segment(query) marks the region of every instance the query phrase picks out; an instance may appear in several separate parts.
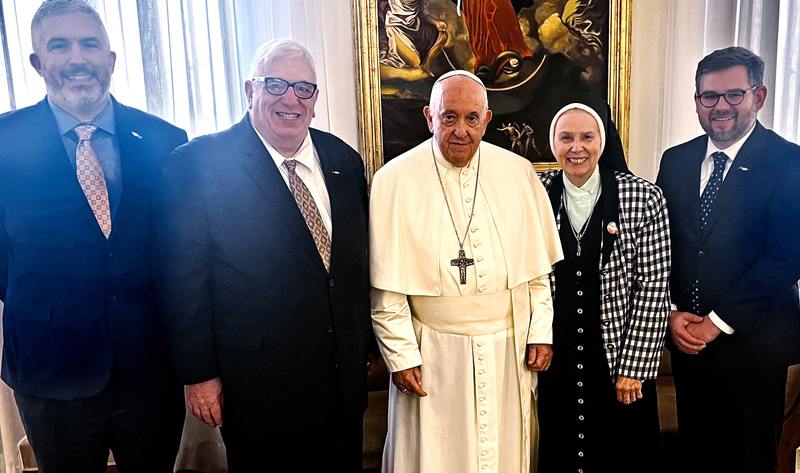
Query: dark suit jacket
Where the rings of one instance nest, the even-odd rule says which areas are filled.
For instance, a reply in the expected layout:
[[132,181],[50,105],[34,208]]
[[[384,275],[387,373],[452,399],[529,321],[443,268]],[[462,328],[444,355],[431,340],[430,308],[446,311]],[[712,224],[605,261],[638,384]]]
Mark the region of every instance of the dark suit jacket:
[[106,385],[115,362],[123,378],[133,385],[147,386],[164,373],[165,341],[155,302],[152,271],[152,185],[158,162],[187,139],[185,132],[151,115],[113,102],[122,173],[122,193],[109,240],[104,237],[85,198],[67,154],[46,99],[36,105],[0,116],[0,298],[5,304],[3,316],[4,341],[2,379],[17,392],[54,399],[70,399],[93,396]]
[[348,413],[361,416],[366,403],[366,352],[371,333],[368,299],[367,244],[367,191],[362,160],[356,152],[333,135],[312,129],[311,136],[322,166],[331,204],[333,229],[331,270],[327,273],[304,220],[276,166],[245,115],[242,121],[223,132],[198,138],[174,151],[166,169],[158,221],[160,301],[169,323],[172,354],[179,378],[188,385],[220,376],[223,385],[226,424],[241,423],[257,425],[302,425],[315,423],[331,413],[338,397]]
[[707,227],[701,232],[699,220],[700,168],[707,146],[707,135],[701,136],[664,152],[657,182],[667,198],[671,228],[673,267],[671,286],[672,299],[680,311],[690,311],[689,288],[695,279],[700,281],[702,316],[712,311],[736,330],[732,336],[722,334],[706,348],[721,365],[733,367],[777,366],[800,361],[800,310],[796,283],[800,277],[800,148],[757,123],[753,132],[740,150],[718,192]]

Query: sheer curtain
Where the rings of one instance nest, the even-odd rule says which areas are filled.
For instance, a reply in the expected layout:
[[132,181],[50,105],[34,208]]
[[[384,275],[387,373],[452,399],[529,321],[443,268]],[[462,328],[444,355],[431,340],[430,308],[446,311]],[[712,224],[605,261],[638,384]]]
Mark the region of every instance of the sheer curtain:
[[[109,32],[111,47],[118,55],[110,91],[122,102],[158,115],[187,130],[191,136],[212,132],[226,127],[241,118],[246,107],[242,83],[246,77],[253,54],[261,42],[278,37],[290,37],[307,44],[316,60],[320,93],[313,126],[334,132],[353,145],[357,145],[356,106],[354,80],[352,26],[349,0],[137,0],[99,0],[94,3]],[[0,63],[0,112],[33,104],[44,96],[44,83],[27,61],[31,51],[30,22],[40,3],[27,0],[2,0],[3,59]]]

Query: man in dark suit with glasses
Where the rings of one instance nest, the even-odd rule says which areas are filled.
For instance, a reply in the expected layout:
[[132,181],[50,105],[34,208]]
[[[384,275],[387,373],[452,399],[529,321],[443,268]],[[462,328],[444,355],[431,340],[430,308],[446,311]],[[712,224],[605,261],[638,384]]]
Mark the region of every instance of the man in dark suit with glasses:
[[671,293],[674,306],[670,320],[674,375],[676,387],[679,433],[685,460],[682,471],[775,472],[777,447],[782,426],[787,365],[800,361],[800,310],[796,283],[800,276],[800,149],[762,126],[756,118],[768,94],[763,82],[764,64],[760,57],[743,48],[732,47],[712,52],[699,62],[696,75],[696,112],[706,134],[664,152],[657,182],[667,198],[671,231],[673,262]]
[[361,471],[362,415],[366,405],[367,347],[371,336],[367,264],[367,193],[363,162],[356,152],[333,135],[309,128],[318,94],[313,59],[305,46],[290,40],[275,40],[260,46],[245,85],[248,106],[246,117],[226,131],[196,139],[174,152],[166,168],[157,219],[160,299],[167,318],[176,371],[186,387],[189,409],[210,426],[221,426],[231,473],[265,471]]

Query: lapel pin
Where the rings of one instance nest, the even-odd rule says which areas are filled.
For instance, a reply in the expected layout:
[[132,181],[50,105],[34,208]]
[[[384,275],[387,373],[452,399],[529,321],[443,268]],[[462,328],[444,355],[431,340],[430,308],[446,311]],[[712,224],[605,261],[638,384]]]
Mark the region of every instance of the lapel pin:
[[139,133],[135,131],[131,131],[131,135],[141,140],[143,137]]
[[743,172],[748,172],[749,170],[750,169],[746,166],[739,166],[739,170]]
[[616,223],[612,221],[613,222],[609,222],[606,228],[609,234],[614,235],[618,234],[619,230]]
[[340,171],[336,170],[332,170],[332,174],[336,175],[340,175],[341,173]]

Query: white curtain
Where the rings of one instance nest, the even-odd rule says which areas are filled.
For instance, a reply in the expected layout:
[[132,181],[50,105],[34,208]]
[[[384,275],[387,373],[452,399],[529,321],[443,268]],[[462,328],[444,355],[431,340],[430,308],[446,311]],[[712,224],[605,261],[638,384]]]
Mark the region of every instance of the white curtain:
[[[96,7],[108,30],[112,49],[117,53],[116,69],[112,77],[111,92],[122,102],[158,115],[187,130],[191,137],[223,129],[241,118],[246,107],[242,83],[246,78],[253,53],[262,42],[276,37],[289,37],[307,44],[316,60],[320,93],[313,126],[334,132],[353,146],[357,146],[357,132],[350,0],[139,0],[97,0]],[[28,57],[31,52],[30,22],[40,3],[28,0],[2,0],[2,11],[6,34],[3,46],[5,60],[0,61],[0,112],[33,104],[44,96],[44,83],[29,64]]]

